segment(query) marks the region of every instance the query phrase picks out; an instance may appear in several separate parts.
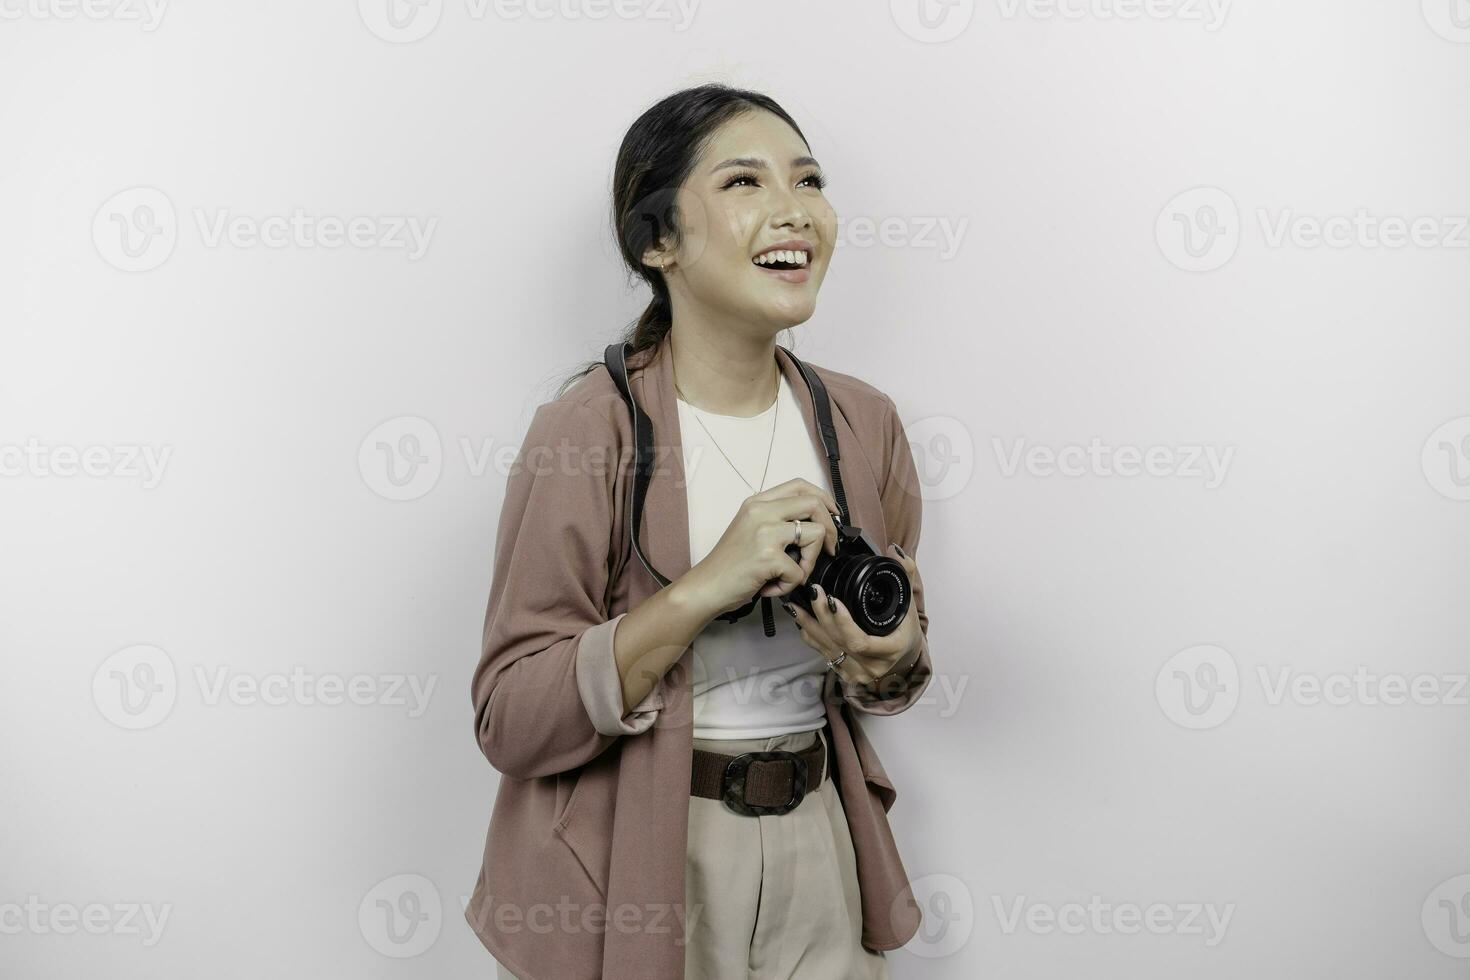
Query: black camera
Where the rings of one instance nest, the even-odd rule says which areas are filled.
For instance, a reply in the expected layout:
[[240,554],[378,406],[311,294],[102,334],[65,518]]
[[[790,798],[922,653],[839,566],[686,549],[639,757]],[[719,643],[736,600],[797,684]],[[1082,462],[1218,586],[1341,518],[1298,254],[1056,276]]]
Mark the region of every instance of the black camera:
[[[869,635],[882,636],[894,632],[902,622],[911,602],[911,586],[904,566],[895,559],[879,554],[868,535],[860,528],[844,524],[837,524],[838,543],[835,556],[820,551],[806,585],[819,585],[825,592],[845,605],[857,626]],[[785,598],[810,614],[812,609],[807,587],[801,585]],[[795,560],[800,562],[801,554],[797,545],[791,543],[785,550]]]
[[[811,614],[812,609],[805,585],[816,584],[847,607],[856,625],[869,635],[889,635],[902,623],[911,602],[911,585],[902,563],[880,554],[864,531],[848,523],[849,515],[842,484],[839,447],[829,397],[820,376],[784,347],[779,347],[780,355],[790,360],[803,377],[811,393],[816,427],[826,457],[833,495],[841,513],[835,522],[838,538],[836,554],[831,557],[821,550],[806,583],[784,598]],[[632,351],[631,342],[608,344],[603,360],[632,416],[635,450],[635,467],[631,503],[627,508],[628,536],[634,553],[648,572],[662,587],[672,582],[652,565],[638,540],[645,495],[653,473],[655,452],[651,421],[631,393],[626,358]],[[757,593],[741,607],[721,614],[715,619],[735,623],[761,605],[764,634],[769,638],[776,634],[771,598]],[[800,548],[790,543],[785,552],[799,562]]]

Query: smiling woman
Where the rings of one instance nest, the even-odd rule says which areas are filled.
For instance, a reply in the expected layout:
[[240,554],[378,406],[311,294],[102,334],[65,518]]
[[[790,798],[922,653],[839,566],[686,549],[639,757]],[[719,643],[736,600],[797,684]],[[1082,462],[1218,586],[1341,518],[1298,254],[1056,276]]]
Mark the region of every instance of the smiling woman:
[[[867,381],[797,358],[774,338],[810,318],[832,257],[838,220],[823,191],[827,181],[796,123],[768,96],[710,84],[671,95],[632,125],[616,158],[612,227],[627,265],[654,293],[629,335],[537,410],[506,489],[479,665],[471,685],[479,746],[501,779],[481,869],[465,915],[507,978],[638,980],[881,980],[889,975],[885,953],[914,936],[921,919],[886,816],[898,796],[857,717],[897,714],[916,702],[933,676],[917,551],[922,503],[913,459],[893,400]],[[553,444],[587,465],[532,467],[526,461]],[[634,448],[657,463],[634,471]]]

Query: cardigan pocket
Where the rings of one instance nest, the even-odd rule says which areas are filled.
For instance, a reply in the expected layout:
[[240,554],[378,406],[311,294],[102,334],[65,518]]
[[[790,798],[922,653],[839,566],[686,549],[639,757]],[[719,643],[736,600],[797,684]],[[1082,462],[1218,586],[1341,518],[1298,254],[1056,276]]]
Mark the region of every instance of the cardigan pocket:
[[888,776],[876,751],[867,738],[856,718],[849,716],[849,729],[861,772],[871,791],[877,795],[883,807],[884,813],[890,810],[897,797],[896,788]]
[[585,873],[590,883],[605,901],[610,870],[612,843],[612,817],[618,777],[617,753],[607,753],[577,770],[577,781],[552,828],[553,833],[567,848]]

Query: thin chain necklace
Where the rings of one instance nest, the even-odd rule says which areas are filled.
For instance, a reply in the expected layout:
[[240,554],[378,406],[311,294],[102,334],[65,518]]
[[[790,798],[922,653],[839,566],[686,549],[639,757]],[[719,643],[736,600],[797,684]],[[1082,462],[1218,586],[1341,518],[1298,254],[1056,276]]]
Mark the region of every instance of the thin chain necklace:
[[[772,422],[771,436],[766,461],[761,480],[761,489],[756,489],[750,485],[730,458],[719,445],[697,414],[697,410],[691,411],[696,421],[705,432],[710,440],[740,478],[754,493],[759,493],[763,489],[769,465],[779,413],[780,391],[779,364],[777,370],[777,395]],[[679,396],[683,398],[683,392],[678,386],[676,374],[674,380],[674,385]],[[672,368],[672,349],[671,351],[671,370]],[[688,400],[684,399],[687,405]],[[694,409],[691,403],[690,408]]]

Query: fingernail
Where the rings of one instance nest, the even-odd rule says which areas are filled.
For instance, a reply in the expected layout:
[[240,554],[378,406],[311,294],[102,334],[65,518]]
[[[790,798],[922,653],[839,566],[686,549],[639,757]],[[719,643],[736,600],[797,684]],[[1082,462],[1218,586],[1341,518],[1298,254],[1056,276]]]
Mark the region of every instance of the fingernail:
[[908,557],[908,556],[899,545],[895,543],[893,546],[896,552],[902,557]]
[[827,598],[827,605],[830,612],[835,614],[837,610],[835,600],[829,595]]
[[807,585],[808,593],[808,598],[814,602],[818,597],[818,588],[814,585]]
[[793,604],[783,598],[781,604],[784,610],[794,619],[796,618],[796,613]]

